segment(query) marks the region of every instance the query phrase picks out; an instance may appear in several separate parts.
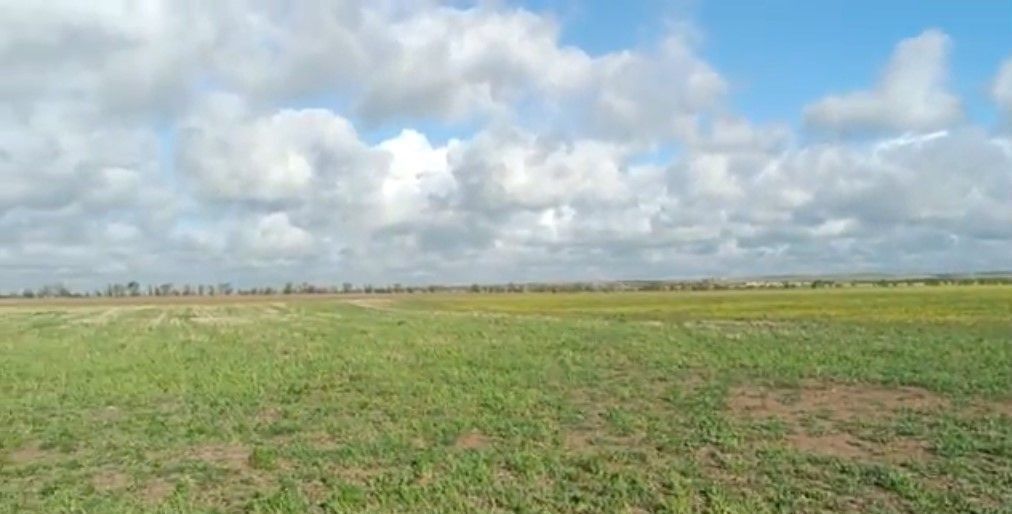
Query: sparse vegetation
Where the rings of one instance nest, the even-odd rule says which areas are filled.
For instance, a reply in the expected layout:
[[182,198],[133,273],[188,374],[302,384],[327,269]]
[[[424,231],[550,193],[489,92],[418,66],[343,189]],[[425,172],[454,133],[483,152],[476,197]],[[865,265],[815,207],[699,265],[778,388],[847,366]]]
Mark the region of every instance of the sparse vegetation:
[[164,302],[8,302],[0,312],[0,512],[1002,512],[1012,499],[1012,287],[835,288],[687,293],[446,294],[375,297],[206,298]]

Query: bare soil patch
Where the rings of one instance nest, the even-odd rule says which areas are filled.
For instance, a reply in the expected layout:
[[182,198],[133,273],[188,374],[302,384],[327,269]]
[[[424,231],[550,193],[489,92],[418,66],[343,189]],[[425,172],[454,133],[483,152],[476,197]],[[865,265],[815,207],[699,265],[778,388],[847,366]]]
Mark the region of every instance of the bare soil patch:
[[979,417],[984,416],[1003,416],[1012,417],[1012,399],[999,399],[1001,400],[988,401],[980,400],[972,402],[966,407],[968,411],[971,415]]
[[259,411],[256,416],[256,420],[261,424],[268,425],[275,423],[284,419],[284,413],[282,409],[276,406],[268,406]]
[[162,502],[171,495],[175,488],[172,483],[162,479],[156,479],[146,483],[139,493],[141,500],[148,504],[157,504]]
[[25,465],[48,461],[53,458],[54,453],[50,451],[41,449],[38,445],[33,443],[12,451],[9,455],[9,461],[16,465]]
[[813,435],[802,433],[789,435],[787,441],[792,447],[803,452],[852,459],[866,459],[874,455],[854,437],[845,433],[834,433],[818,435]]
[[190,459],[203,461],[218,466],[240,471],[251,468],[249,459],[251,454],[250,450],[243,445],[235,444],[209,444],[195,447],[185,453],[184,457]]
[[454,448],[468,450],[475,450],[485,448],[491,445],[492,440],[486,436],[476,431],[472,431],[461,435],[454,441]]
[[[858,460],[880,460],[892,462],[903,462],[928,459],[931,455],[929,444],[913,438],[898,438],[882,443],[860,439],[841,429],[839,425],[857,421],[886,421],[906,410],[929,411],[949,407],[947,400],[926,390],[912,387],[888,388],[875,386],[808,384],[796,390],[777,390],[749,388],[737,388],[731,392],[727,405],[733,415],[751,419],[776,419],[784,423],[790,431],[785,441],[793,448],[806,453]],[[816,418],[830,421],[829,430],[812,433],[806,429],[806,420]]]
[[125,489],[131,484],[132,480],[128,475],[115,470],[103,470],[92,477],[92,484],[96,491],[101,492],[110,492]]
[[564,435],[563,442],[564,447],[568,450],[577,452],[581,452],[585,451],[593,446],[593,433],[586,431],[576,431],[572,432],[568,432]]
[[945,408],[950,404],[947,400],[927,390],[913,387],[887,388],[873,386],[808,384],[797,390],[777,390],[746,388],[737,388],[731,392],[728,402],[729,409],[736,414],[754,418],[773,417],[795,423],[804,417],[812,415],[838,421],[887,419],[904,410],[924,411]]
[[318,505],[324,502],[328,497],[330,493],[330,490],[328,486],[319,481],[314,480],[314,481],[303,483],[300,488],[301,491],[306,498],[314,505]]

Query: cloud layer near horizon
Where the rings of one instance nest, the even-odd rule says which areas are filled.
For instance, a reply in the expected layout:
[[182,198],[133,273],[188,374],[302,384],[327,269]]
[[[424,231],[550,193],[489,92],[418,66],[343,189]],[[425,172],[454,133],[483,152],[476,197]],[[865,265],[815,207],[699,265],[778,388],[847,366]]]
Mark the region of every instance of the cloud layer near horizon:
[[950,37],[932,28],[899,42],[865,90],[829,92],[798,113],[805,128],[754,124],[730,108],[731,83],[699,54],[694,32],[677,25],[652,45],[597,55],[560,43],[560,26],[548,15],[505,6],[453,7],[432,3],[300,2],[283,11],[270,3],[232,0],[181,6],[173,1],[8,3],[0,15],[0,192],[0,290],[57,281],[87,288],[111,281],[357,282],[449,282],[650,277],[873,270],[962,270],[1008,268],[1012,238],[1012,58],[996,65],[991,98],[1004,119],[997,127],[976,126],[963,113],[962,100],[947,88]]

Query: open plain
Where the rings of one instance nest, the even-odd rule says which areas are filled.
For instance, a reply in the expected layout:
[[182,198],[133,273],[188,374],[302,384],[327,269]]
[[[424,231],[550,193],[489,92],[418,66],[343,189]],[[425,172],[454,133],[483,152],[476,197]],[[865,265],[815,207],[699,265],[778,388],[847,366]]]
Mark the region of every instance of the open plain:
[[115,301],[12,301],[0,305],[0,512],[937,512],[1006,512],[1012,502],[1012,287],[907,287],[681,293],[479,294],[332,297],[277,297]]

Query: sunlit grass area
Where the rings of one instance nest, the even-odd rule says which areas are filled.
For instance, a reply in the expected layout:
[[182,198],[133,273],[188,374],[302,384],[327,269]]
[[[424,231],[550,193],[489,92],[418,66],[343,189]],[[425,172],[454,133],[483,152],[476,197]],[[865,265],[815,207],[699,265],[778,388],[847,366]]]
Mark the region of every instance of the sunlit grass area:
[[277,297],[231,304],[227,298],[204,303],[51,305],[27,302],[0,308],[0,512],[863,512],[997,512],[1012,503],[1012,287],[940,287],[922,288],[680,293],[429,295],[306,300]]

